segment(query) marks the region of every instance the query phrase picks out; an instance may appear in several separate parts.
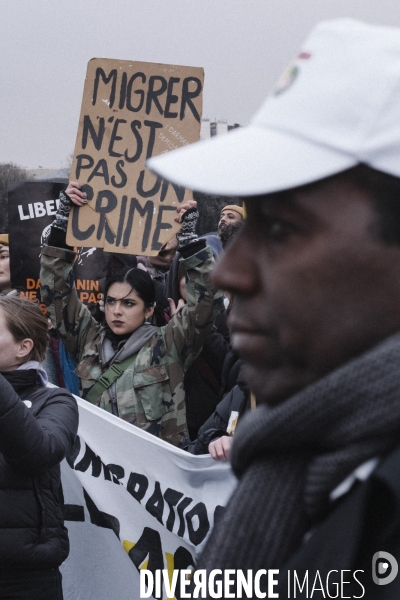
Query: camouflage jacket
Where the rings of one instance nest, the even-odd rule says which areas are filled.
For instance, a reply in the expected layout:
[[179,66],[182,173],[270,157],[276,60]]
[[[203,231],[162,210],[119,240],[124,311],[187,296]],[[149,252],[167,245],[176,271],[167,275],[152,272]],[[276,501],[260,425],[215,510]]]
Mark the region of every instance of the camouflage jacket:
[[[207,247],[182,261],[188,275],[187,292],[187,304],[171,320],[165,327],[155,328],[154,334],[132,357],[132,363],[115,382],[117,411],[113,410],[110,390],[106,390],[95,403],[109,412],[117,412],[121,418],[177,446],[185,447],[188,441],[186,418],[185,395],[183,385],[184,374],[198,354],[212,329],[215,317],[223,310],[223,293],[212,288],[210,273],[215,265],[211,248]],[[102,365],[102,345],[105,338],[105,329],[91,315],[88,309],[78,300],[72,269],[76,253],[64,249],[46,246],[43,250],[40,279],[42,300],[46,305],[51,320],[68,351],[78,365],[75,371],[79,377],[81,394],[83,399],[109,365]]]

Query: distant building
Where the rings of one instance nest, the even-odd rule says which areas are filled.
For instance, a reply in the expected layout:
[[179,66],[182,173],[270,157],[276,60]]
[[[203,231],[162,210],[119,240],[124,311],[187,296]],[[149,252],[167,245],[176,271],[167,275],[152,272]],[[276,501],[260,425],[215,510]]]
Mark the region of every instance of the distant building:
[[240,127],[240,124],[228,125],[227,120],[217,120],[211,121],[210,119],[204,118],[201,121],[200,139],[203,140],[212,137],[216,135],[223,135],[227,133],[231,130]]

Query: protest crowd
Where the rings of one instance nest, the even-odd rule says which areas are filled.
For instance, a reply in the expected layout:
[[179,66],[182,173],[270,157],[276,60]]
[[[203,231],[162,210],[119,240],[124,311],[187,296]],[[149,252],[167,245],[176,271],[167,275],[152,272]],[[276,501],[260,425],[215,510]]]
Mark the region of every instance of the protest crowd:
[[[68,534],[63,522],[59,463],[73,451],[78,425],[78,409],[73,394],[133,426],[191,455],[209,455],[216,461],[229,461],[239,482],[220,518],[216,520],[196,565],[196,570],[228,572],[265,570],[259,590],[245,597],[331,597],[394,600],[400,593],[397,576],[400,545],[400,30],[343,19],[317,25],[247,128],[150,158],[146,167],[166,182],[227,199],[214,230],[199,236],[197,201],[184,199],[176,208],[174,220],[181,226],[156,255],[111,253],[101,303],[93,309],[80,300],[73,271],[77,253],[67,241],[68,221],[91,201],[85,186],[72,179],[60,194],[57,210],[41,255],[40,292],[47,314],[12,288],[9,266],[9,234],[0,237],[0,598],[63,599],[59,567],[68,555]],[[279,570],[275,589],[268,587],[267,570]],[[226,581],[221,594],[200,597],[231,597]],[[290,594],[299,578],[308,583]],[[46,352],[48,327],[53,344]],[[47,387],[48,376],[57,387]]]

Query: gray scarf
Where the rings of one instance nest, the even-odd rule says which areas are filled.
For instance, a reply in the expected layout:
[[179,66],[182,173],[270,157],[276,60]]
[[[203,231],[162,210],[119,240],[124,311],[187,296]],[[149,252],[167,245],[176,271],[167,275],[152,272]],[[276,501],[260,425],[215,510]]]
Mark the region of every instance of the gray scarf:
[[[117,351],[114,350],[111,340],[105,336],[105,332],[103,329],[103,337],[101,346],[103,370],[105,372],[113,363],[120,363],[132,355],[132,362],[134,355],[158,332],[159,328],[146,322],[142,326],[135,330],[128,339],[120,342]],[[119,417],[117,399],[117,387],[115,381],[108,389],[112,407],[113,414]]]
[[396,334],[371,350],[349,362],[275,407],[261,406],[243,419],[236,432],[232,452],[232,466],[240,482],[221,519],[215,527],[199,560],[198,569],[256,569],[280,568],[301,544],[305,533],[323,519],[330,510],[329,493],[358,466],[370,458],[383,455],[400,442],[400,334]]
[[104,366],[108,368],[112,363],[120,363],[130,356],[132,356],[136,353],[157,333],[158,328],[146,322],[133,332],[128,339],[121,341],[116,352],[114,349],[111,340],[106,337],[103,332],[102,351],[102,362]]

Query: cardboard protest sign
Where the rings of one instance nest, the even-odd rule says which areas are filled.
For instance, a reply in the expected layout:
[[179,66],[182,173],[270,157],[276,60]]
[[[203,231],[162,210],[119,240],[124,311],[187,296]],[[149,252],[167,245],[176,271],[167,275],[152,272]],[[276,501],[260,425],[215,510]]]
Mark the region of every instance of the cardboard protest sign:
[[[47,239],[57,209],[59,192],[66,186],[62,183],[44,182],[17,182],[9,184],[8,201],[10,245],[10,257],[11,287],[20,290],[22,295],[32,300],[40,300],[40,283],[39,279],[41,250]],[[80,300],[93,310],[101,298],[105,280],[109,271],[111,258],[100,249],[94,247],[90,248],[77,248],[77,257],[74,267],[76,286]],[[40,307],[45,313],[44,305]]]
[[70,179],[79,182],[88,196],[89,204],[79,209],[75,206],[69,218],[67,242],[71,245],[102,247],[107,251],[146,255],[156,255],[162,247],[181,227],[174,220],[178,204],[192,198],[192,192],[163,180],[146,169],[145,162],[149,158],[199,140],[204,73],[202,68],[95,58],[88,63],[79,125]]

